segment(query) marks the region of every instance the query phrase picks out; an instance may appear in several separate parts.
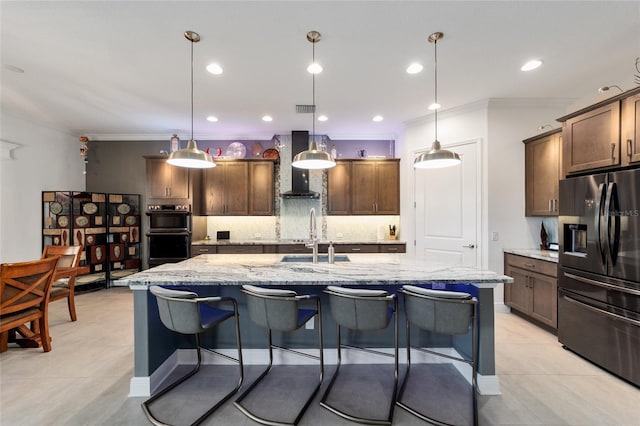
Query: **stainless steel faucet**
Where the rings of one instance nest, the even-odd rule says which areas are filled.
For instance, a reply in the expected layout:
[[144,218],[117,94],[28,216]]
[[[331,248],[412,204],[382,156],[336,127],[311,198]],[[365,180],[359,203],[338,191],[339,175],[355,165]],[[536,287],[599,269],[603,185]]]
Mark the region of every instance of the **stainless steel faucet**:
[[315,208],[311,208],[310,213],[310,226],[309,241],[306,245],[307,248],[312,248],[313,251],[312,256],[312,263],[318,263],[318,245],[317,228],[317,224],[315,212]]

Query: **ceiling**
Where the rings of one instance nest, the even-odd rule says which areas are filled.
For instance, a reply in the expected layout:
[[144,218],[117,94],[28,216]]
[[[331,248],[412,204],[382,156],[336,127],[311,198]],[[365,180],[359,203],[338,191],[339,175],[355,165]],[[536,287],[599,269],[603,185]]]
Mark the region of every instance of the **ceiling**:
[[[333,139],[384,139],[397,137],[406,121],[433,113],[426,108],[434,98],[433,45],[425,41],[431,32],[444,31],[444,37],[438,44],[438,95],[444,111],[487,98],[595,98],[616,94],[597,95],[597,87],[616,84],[626,90],[634,87],[635,61],[640,54],[640,2],[586,1],[489,1],[330,1],[175,1],[0,1],[1,25],[1,105],[3,112],[77,135],[87,135],[96,140],[122,140],[169,139],[172,132],[187,140],[190,135],[190,44],[183,36],[184,30],[196,30],[203,40],[194,46],[194,131],[196,139],[270,139],[273,134],[285,134],[293,130],[311,130],[312,115],[295,113],[295,104],[312,104],[312,77],[305,69],[311,61],[312,45],[306,39],[306,32],[317,29],[323,36],[314,53],[325,70],[316,77],[316,110],[330,119],[316,124],[316,133],[329,135]],[[540,58],[545,62],[540,69],[524,74],[518,68],[530,58]],[[424,64],[424,72],[411,76],[404,71],[414,60]],[[204,69],[213,61],[223,65],[224,73],[215,77]],[[209,114],[220,118],[216,124],[204,120]],[[265,113],[274,117],[269,124],[260,119]],[[371,121],[376,113],[385,117],[381,123]],[[12,67],[24,69],[24,73],[15,72]]]

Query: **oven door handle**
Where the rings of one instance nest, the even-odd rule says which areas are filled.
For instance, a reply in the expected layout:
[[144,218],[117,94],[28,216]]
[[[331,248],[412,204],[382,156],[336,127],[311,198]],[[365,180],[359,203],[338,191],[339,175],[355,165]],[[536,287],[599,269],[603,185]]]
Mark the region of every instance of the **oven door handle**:
[[616,314],[606,311],[597,308],[582,302],[576,300],[565,295],[563,295],[563,299],[568,302],[574,304],[578,305],[584,308],[598,313],[603,314],[617,320],[631,324],[636,326],[640,326],[640,321],[635,320]]
[[608,289],[614,290],[626,293],[640,296],[640,290],[629,289],[625,287],[616,286],[587,278],[581,277],[570,273],[564,272],[564,276],[571,279],[593,285]]

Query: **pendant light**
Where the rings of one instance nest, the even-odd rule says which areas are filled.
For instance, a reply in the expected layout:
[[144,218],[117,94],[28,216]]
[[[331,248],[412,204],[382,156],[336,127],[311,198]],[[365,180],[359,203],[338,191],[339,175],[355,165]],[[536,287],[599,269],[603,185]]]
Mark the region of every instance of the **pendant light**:
[[176,166],[190,168],[211,168],[216,166],[210,155],[203,151],[199,150],[193,136],[193,86],[193,44],[199,42],[200,38],[199,34],[193,31],[184,31],[185,38],[191,42],[191,137],[185,149],[181,149],[170,153],[167,163]]
[[[437,120],[438,108],[435,108],[435,138],[430,151],[419,154],[414,161],[414,168],[421,169],[436,168],[440,168],[452,166],[460,164],[461,160],[457,153],[442,149],[437,135],[438,125]],[[435,83],[435,104],[438,104],[437,89],[437,41],[444,37],[442,32],[435,32],[429,36],[428,41],[434,43],[435,61],[435,75],[434,79]]]
[[316,31],[311,31],[307,33],[307,40],[312,43],[312,63],[308,69],[312,76],[312,106],[313,120],[312,127],[311,142],[308,150],[301,152],[294,156],[292,163],[293,167],[304,169],[325,169],[333,167],[336,165],[334,158],[327,152],[318,148],[318,144],[315,140],[315,114],[316,110],[315,99],[315,73],[321,72],[321,68],[315,64],[315,43],[319,42],[321,38],[321,34]]

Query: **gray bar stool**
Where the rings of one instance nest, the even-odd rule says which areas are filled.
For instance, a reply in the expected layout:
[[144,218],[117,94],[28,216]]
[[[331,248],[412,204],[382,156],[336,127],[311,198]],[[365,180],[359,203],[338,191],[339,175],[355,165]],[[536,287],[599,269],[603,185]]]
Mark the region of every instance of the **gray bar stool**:
[[[329,295],[332,315],[337,324],[337,365],[336,370],[320,402],[321,406],[346,419],[359,423],[387,425],[391,424],[395,405],[395,399],[398,383],[398,337],[397,298],[383,290],[359,289],[332,286],[328,286],[323,292]],[[342,357],[341,348],[354,349],[370,353],[394,358],[394,386],[387,419],[372,419],[349,414],[329,404],[327,400],[340,371]],[[368,331],[386,329],[393,318],[394,331],[394,355],[366,348],[342,344],[341,331],[342,327],[356,331]]]
[[[295,291],[289,290],[266,288],[249,285],[244,285],[241,291],[247,295],[247,306],[250,319],[258,326],[266,328],[268,333],[269,355],[269,365],[263,372],[235,401],[234,405],[250,419],[265,425],[296,425],[300,420],[321,386],[323,380],[324,370],[322,323],[321,305],[320,298],[315,295],[298,295]],[[243,399],[264,379],[271,370],[273,365],[273,349],[279,350],[314,359],[319,361],[319,381],[313,392],[299,411],[293,423],[282,422],[261,417],[249,411],[242,403]],[[287,332],[297,330],[314,317],[318,319],[317,327],[318,331],[319,355],[317,356],[273,344],[272,337],[272,330]],[[307,309],[299,307],[300,302],[306,300],[315,300],[317,309]]]
[[[410,285],[406,285],[399,291],[403,294],[406,316],[407,366],[407,371],[400,388],[397,400],[397,405],[423,420],[439,425],[450,425],[424,414],[402,402],[404,392],[410,372],[411,364],[411,349],[425,353],[469,364],[472,369],[472,390],[473,424],[478,426],[477,389],[477,330],[476,315],[477,299],[473,298],[468,293],[428,289]],[[410,328],[412,324],[422,330],[443,335],[465,335],[472,329],[472,355],[471,359],[444,354],[440,352],[420,347],[411,346],[410,337]]]
[[[152,285],[148,290],[156,297],[160,318],[165,327],[177,333],[188,335],[194,335],[197,353],[197,364],[190,372],[183,376],[143,403],[142,408],[149,421],[155,425],[162,426],[168,425],[152,415],[149,405],[160,398],[197,373],[200,369],[202,357],[201,348],[237,363],[241,369],[238,384],[228,393],[192,424],[197,425],[202,422],[233,395],[237,392],[242,384],[244,372],[238,312],[236,300],[230,297],[199,297],[195,292],[170,289]],[[233,358],[213,350],[201,347],[199,334],[217,326],[229,318],[234,318],[235,322],[238,358]],[[212,305],[224,304],[232,304],[233,310],[221,310]]]

